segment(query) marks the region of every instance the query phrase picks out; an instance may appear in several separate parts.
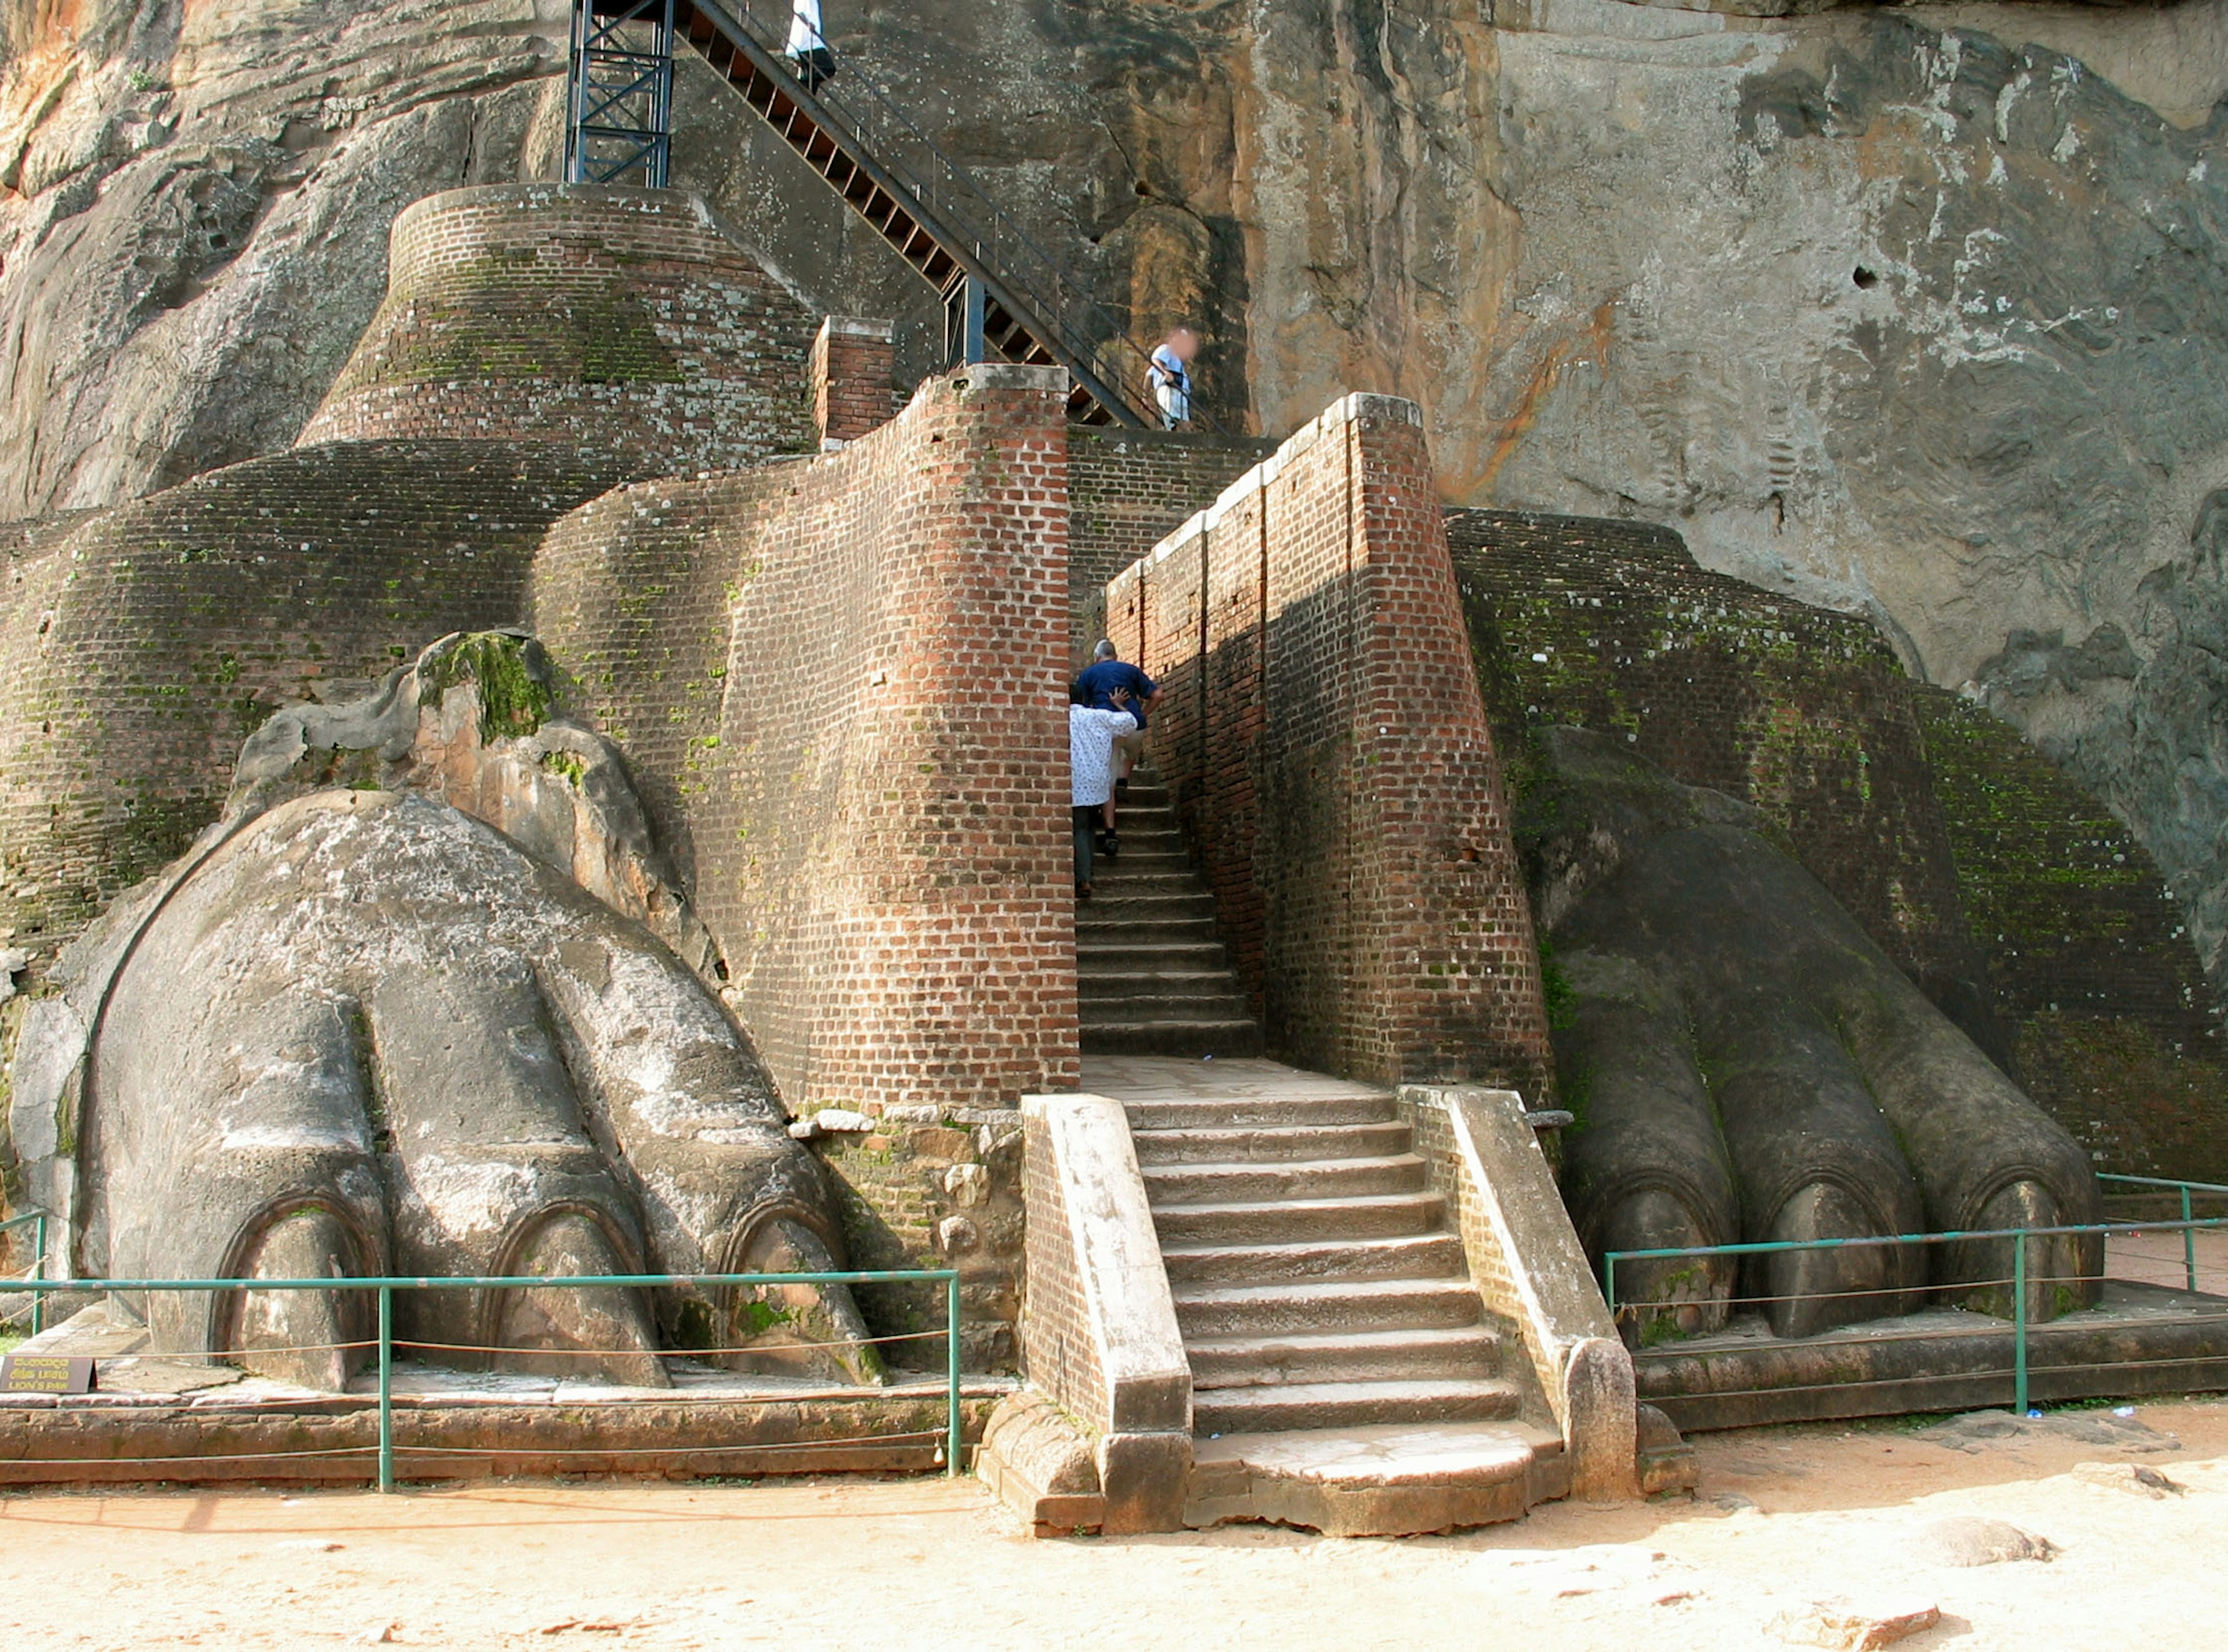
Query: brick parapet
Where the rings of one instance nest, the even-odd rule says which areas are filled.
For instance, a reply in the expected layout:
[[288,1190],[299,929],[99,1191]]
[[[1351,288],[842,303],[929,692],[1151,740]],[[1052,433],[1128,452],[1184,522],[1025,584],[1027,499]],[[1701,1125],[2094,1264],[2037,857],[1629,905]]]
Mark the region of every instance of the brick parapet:
[[815,418],[823,445],[853,441],[887,423],[894,411],[895,385],[894,324],[889,321],[830,317],[824,321],[812,345],[809,370]]
[[419,201],[398,215],[391,230],[388,294],[302,438],[304,445],[343,439],[449,438],[541,440],[611,453],[634,476],[729,470],[817,445],[805,374],[815,322],[800,298],[725,234],[701,200],[682,192],[523,183],[453,190]]
[[1546,1020],[1531,923],[1494,751],[1469,651],[1418,412],[1399,399],[1357,394],[1341,400],[1105,590],[1111,634],[1168,690],[1154,723],[1153,749],[1215,895],[1219,926],[1276,1050],[1300,1064],[1384,1082],[1432,1078],[1485,1078],[1540,1096],[1551,1081]]
[[1064,375],[990,364],[929,381],[901,417],[841,451],[751,477],[643,485],[558,524],[537,560],[531,607],[535,627],[575,681],[578,704],[625,746],[659,822],[686,849],[684,874],[732,972],[733,1000],[791,1107],[1012,1105],[1022,1092],[1074,1084],[1078,1066],[1063,684],[1067,657]]

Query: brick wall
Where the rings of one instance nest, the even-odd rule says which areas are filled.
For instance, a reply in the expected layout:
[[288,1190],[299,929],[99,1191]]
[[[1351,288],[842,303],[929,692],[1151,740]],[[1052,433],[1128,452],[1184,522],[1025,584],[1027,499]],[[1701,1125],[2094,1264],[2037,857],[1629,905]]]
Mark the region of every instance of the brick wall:
[[732,469],[818,445],[805,372],[816,322],[799,298],[722,233],[701,200],[682,192],[527,183],[458,189],[423,199],[398,215],[391,230],[388,294],[302,439],[304,445],[334,439],[440,437],[544,440],[611,452],[636,476]]
[[1070,586],[1075,613],[1076,667],[1087,663],[1087,650],[1104,631],[1104,584],[1216,499],[1239,475],[1274,453],[1274,441],[1195,433],[1072,426],[1069,434],[1070,506]]
[[2006,1031],[1989,1018],[1984,959],[1971,940],[1907,678],[1879,632],[1865,619],[1818,609],[1698,567],[1676,535],[1643,523],[1460,509],[1448,512],[1448,533],[1489,714],[1508,764],[1521,846],[1534,763],[1527,731],[1557,722],[1627,736],[1635,752],[1686,783],[1712,787],[1757,805],[1796,855],[1907,973],[1993,1053],[2008,1056]]
[[731,972],[733,1001],[791,1107],[989,1106],[1077,1081],[1076,1021],[1063,681],[1067,657],[1064,375],[996,365],[931,381],[901,417],[841,451],[745,477],[637,484],[596,503],[553,528],[535,567],[531,623],[574,682],[575,702],[621,745]]
[[355,693],[442,633],[515,621],[533,547],[551,520],[609,484],[607,471],[553,447],[436,442],[341,445],[304,449],[228,468],[97,516],[10,566],[10,602],[0,624],[0,929],[46,959],[115,893],[172,859],[221,807],[242,740],[282,704]]
[[1215,894],[1220,926],[1277,1053],[1303,1065],[1378,1080],[1487,1078],[1538,1098],[1550,1083],[1546,1031],[1529,913],[1457,597],[1418,412],[1398,399],[1357,394],[1342,400],[1105,591],[1111,635],[1168,688],[1153,725],[1152,748]]
[[849,442],[880,426],[893,416],[895,401],[894,326],[890,321],[830,317],[824,321],[812,347],[809,369],[816,422],[823,442]]

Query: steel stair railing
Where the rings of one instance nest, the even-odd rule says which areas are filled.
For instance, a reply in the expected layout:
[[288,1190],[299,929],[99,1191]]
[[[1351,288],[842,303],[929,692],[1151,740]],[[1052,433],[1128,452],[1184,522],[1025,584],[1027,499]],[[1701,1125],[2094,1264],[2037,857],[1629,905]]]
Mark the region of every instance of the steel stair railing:
[[[1071,375],[1070,415],[1082,422],[1141,427],[1160,422],[1146,395],[1149,357],[1110,313],[889,95],[846,61],[836,80],[808,91],[782,53],[791,12],[765,0],[675,0],[675,33],[733,86],[776,132],[953,306],[975,283],[982,338],[1008,361],[1065,367]],[[581,0],[599,17],[635,11],[640,0]]]

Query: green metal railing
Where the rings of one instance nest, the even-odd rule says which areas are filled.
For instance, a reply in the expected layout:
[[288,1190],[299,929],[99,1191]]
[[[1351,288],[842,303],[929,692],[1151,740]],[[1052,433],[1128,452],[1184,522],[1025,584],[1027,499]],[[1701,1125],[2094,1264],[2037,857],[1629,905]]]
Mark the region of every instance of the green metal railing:
[[[43,1279],[47,1251],[48,1213],[40,1208],[0,1222],[0,1233],[7,1233],[28,1226],[33,1228],[34,1263],[25,1282],[29,1284]],[[30,1308],[29,1333],[36,1336],[44,1328],[44,1293],[34,1289]]]
[[[1722,1245],[1608,1252],[1604,1254],[1604,1291],[1613,1322],[1621,1323],[1629,1313],[1679,1306],[1675,1302],[1618,1303],[1616,1276],[1619,1262],[1695,1259],[1715,1256],[1755,1256],[1808,1251],[1930,1245],[1979,1241],[2011,1241],[2013,1258],[2012,1273],[2006,1278],[1963,1280],[1937,1289],[1975,1290],[2008,1285],[2013,1297],[2014,1410],[2023,1414],[2029,1410],[2028,1322],[2029,1246],[2034,1239],[2092,1235],[2105,1238],[2161,1232],[2181,1232],[2187,1289],[2198,1292],[2196,1236],[2199,1231],[2228,1229],[2228,1216],[2202,1219],[2193,1214],[2194,1195],[2228,1197],[2228,1186],[2137,1176],[2099,1174],[2098,1181],[2179,1190],[2183,1214],[2180,1220],[2116,1221],[2024,1228],[1860,1236],[1808,1240],[1757,1241]],[[1879,1290],[1832,1290],[1819,1294],[1835,1297],[1873,1294],[1910,1297],[1930,1287],[1898,1285]],[[1757,1302],[1764,1298],[1737,1295],[1735,1301]]]
[[[941,1450],[948,1477],[959,1476],[963,1459],[959,1273],[953,1270],[895,1270],[783,1273],[585,1276],[516,1276],[443,1277],[344,1277],[312,1279],[44,1279],[42,1268],[25,1284],[37,1301],[48,1292],[375,1291],[377,1298],[377,1429],[378,1484],[382,1493],[394,1490],[393,1302],[396,1291],[461,1290],[564,1289],[651,1289],[813,1284],[941,1284],[944,1289],[946,1361],[945,1385],[946,1418]],[[579,1350],[586,1358],[608,1350]],[[872,1343],[900,1339],[885,1337],[866,1339]]]

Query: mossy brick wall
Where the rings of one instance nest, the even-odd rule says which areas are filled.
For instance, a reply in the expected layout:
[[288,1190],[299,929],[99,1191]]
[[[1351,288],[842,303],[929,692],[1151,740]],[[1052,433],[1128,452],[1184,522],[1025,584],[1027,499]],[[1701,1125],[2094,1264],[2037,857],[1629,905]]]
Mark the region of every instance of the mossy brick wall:
[[2122,823],[1993,714],[1947,691],[1914,684],[1914,696],[1972,930],[1988,952],[1992,979],[2016,1034],[2018,1062],[2029,1092],[2097,1155],[2103,1170],[2228,1181],[2228,1059],[2196,951],[2157,867]]
[[721,232],[700,199],[681,192],[526,183],[460,189],[426,198],[398,215],[392,227],[387,297],[301,439],[306,444],[334,439],[438,437],[543,440],[616,453],[636,477],[728,470],[818,446],[807,368],[817,322],[797,297]]
[[[1104,594],[1106,583],[1216,499],[1239,477],[1274,453],[1276,444],[1266,439],[1078,426],[1070,428],[1070,586],[1076,618],[1076,647],[1085,652],[1104,631]],[[1073,663],[1087,663],[1080,652]]]
[[1522,874],[1510,836],[1498,765],[1473,669],[1419,415],[1413,404],[1385,396],[1345,397],[1106,590],[1110,635],[1167,688],[1150,746],[1215,894],[1219,925],[1276,1052],[1303,1065],[1380,1081],[1479,1078],[1542,1097],[1551,1084],[1545,1012]]
[[10,607],[0,624],[0,927],[47,958],[118,892],[172,859],[219,810],[243,739],[280,705],[360,689],[442,633],[515,621],[533,551],[549,522],[611,484],[609,471],[552,446],[453,442],[340,444],[300,450],[230,467],[94,517],[11,569]]
[[842,451],[742,477],[642,483],[597,502],[552,528],[534,571],[532,623],[570,678],[574,702],[623,746],[729,970],[731,996],[791,1108],[989,1107],[1077,1081],[1077,1043],[1063,682],[1067,656],[1063,375],[994,365],[930,381],[901,417]]
[[1528,731],[1557,722],[1624,736],[1636,752],[1686,783],[1714,788],[1757,805],[1796,855],[1905,971],[1997,1054],[2005,1041],[1986,1015],[1986,965],[1966,926],[1942,814],[1933,791],[1908,679],[1878,632],[1864,620],[1808,606],[1696,567],[1674,533],[1642,524],[1515,512],[1452,509],[1447,525],[1481,683],[1514,792],[1520,842],[1527,836],[1537,797]]

